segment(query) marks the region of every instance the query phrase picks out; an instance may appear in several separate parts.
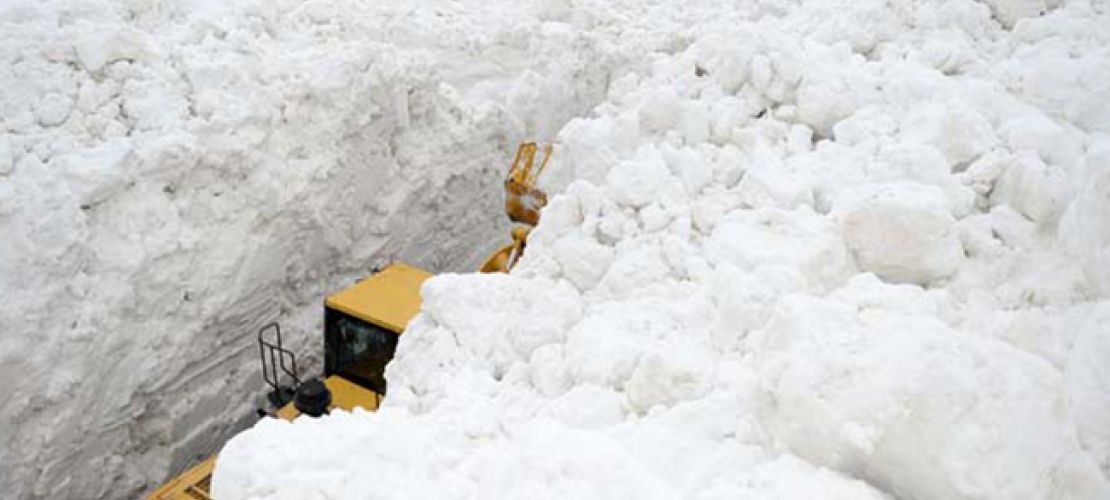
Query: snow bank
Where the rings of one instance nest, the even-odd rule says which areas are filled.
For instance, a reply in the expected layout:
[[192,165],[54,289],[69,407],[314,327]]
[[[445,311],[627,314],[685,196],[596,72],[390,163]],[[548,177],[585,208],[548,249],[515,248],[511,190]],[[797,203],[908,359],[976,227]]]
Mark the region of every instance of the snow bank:
[[[328,498],[324,492],[338,492],[348,498],[397,495],[412,498],[568,498],[585,499],[624,498],[653,499],[674,498],[666,487],[667,477],[644,469],[627,449],[633,438],[623,433],[608,434],[584,431],[544,417],[521,425],[508,436],[473,441],[450,431],[430,433],[426,420],[401,412],[385,412],[377,416],[358,411],[332,415],[326,423],[292,424],[267,421],[259,424],[251,442],[252,452],[266,450],[267,456],[257,460],[264,467],[283,467],[288,465],[273,457],[302,454],[299,469],[272,482],[244,484],[247,490],[225,490],[219,494],[237,496],[249,491],[274,491],[268,498],[309,499]],[[787,499],[817,496],[841,500],[879,500],[886,498],[860,481],[848,480],[791,457],[770,458],[755,448],[705,441],[677,443],[685,447],[697,445],[700,462],[710,463],[703,476],[696,479],[705,487],[690,491],[695,499]],[[327,473],[334,459],[331,453],[377,458],[372,473],[350,476]],[[311,442],[329,453],[308,453],[296,443]],[[278,433],[295,439],[279,443],[270,437]],[[376,443],[372,451],[364,448],[368,442]],[[674,450],[641,450],[661,453]]]
[[1108,491],[1095,464],[1080,452],[1062,374],[1042,359],[1004,344],[960,334],[929,313],[937,307],[917,288],[899,290],[863,276],[829,299],[795,298],[786,299],[769,322],[757,358],[766,398],[761,417],[768,430],[795,452],[808,460],[862,477],[902,498],[1099,498]]
[[1,2],[0,7],[0,326],[0,374],[8,380],[0,410],[0,487],[9,498],[132,498],[217,448],[228,436],[250,423],[260,395],[254,332],[263,323],[281,318],[304,367],[319,365],[319,300],[377,264],[400,258],[434,270],[470,270],[506,231],[500,197],[502,172],[519,140],[551,137],[569,118],[586,112],[605,97],[612,72],[643,66],[642,52],[681,44],[696,8],[654,16],[636,1],[579,12],[545,1],[514,3],[465,2],[165,1],[54,0]]
[[[562,131],[552,171],[574,173],[562,178],[522,261],[510,276],[440,275],[424,285],[424,311],[408,329],[387,372],[391,391],[381,412],[262,423],[230,440],[217,463],[214,491],[221,498],[279,498],[294,490],[302,496],[399,498],[448,496],[530,498],[715,498],[1098,499],[1110,497],[1107,445],[1109,373],[1105,369],[1108,250],[1107,118],[1079,111],[1109,96],[1105,85],[1052,86],[1044,80],[1093,82],[1110,77],[1107,18],[1102,6],[1073,1],[1037,18],[1027,3],[955,1],[937,4],[827,1],[796,6],[768,2],[751,20],[706,20],[704,32],[680,53],[653,56],[650,72],[618,78],[592,118],[571,121]],[[413,480],[407,489],[377,488],[399,461]],[[379,444],[394,433],[412,433],[414,446]],[[316,448],[335,458],[302,467],[305,454]]]

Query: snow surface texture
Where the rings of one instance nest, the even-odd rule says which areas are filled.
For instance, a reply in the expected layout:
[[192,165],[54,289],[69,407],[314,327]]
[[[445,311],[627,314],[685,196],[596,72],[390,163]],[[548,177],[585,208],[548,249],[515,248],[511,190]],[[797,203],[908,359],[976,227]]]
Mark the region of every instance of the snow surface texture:
[[0,393],[0,486],[4,498],[133,498],[218,448],[229,436],[253,422],[261,393],[254,333],[261,324],[280,318],[304,369],[319,371],[321,298],[367,273],[370,267],[397,258],[437,271],[471,269],[508,234],[501,198],[501,178],[519,140],[552,137],[573,116],[583,115],[604,99],[612,74],[640,68],[645,53],[683,45],[694,8],[654,15],[648,6],[601,3],[589,12],[573,12],[558,3],[291,1],[5,0],[0,5],[0,374],[7,381]]
[[893,2],[889,1],[763,2],[755,17],[706,20],[704,34],[679,53],[651,55],[651,71],[617,79],[593,117],[563,127],[552,173],[563,176],[518,268],[510,275],[441,275],[424,285],[424,311],[409,327],[386,374],[391,388],[383,410],[285,422],[266,419],[226,444],[217,465],[213,492],[221,499],[408,498],[691,498],[1110,499],[1110,245],[1110,20],[1105,5],[1082,2]]

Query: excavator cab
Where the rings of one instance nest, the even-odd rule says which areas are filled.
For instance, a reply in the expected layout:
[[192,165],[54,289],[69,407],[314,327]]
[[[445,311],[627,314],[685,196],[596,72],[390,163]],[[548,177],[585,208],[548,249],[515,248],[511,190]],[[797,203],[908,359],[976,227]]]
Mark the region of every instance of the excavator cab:
[[326,377],[339,376],[383,396],[386,391],[384,368],[394,355],[399,337],[408,323],[420,310],[420,286],[433,274],[402,263],[395,263],[358,283],[327,298],[325,302],[324,335],[325,357],[324,373]]

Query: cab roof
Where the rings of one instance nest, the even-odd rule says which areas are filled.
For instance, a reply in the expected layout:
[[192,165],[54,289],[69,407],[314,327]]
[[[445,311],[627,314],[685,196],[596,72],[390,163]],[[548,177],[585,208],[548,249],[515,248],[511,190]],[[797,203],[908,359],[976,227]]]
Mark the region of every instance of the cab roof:
[[401,333],[410,321],[421,309],[420,289],[425,280],[433,276],[430,272],[402,263],[397,262],[351,286],[328,297],[325,302],[325,306],[342,312],[384,328]]

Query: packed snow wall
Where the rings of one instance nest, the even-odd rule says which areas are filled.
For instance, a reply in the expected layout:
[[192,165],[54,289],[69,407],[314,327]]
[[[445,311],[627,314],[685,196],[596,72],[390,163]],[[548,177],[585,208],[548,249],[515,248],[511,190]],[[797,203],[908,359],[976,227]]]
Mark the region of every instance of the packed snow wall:
[[338,411],[321,419],[266,420],[232,439],[220,454],[213,485],[219,499],[341,498],[934,499],[1101,499],[1110,497],[1110,370],[1110,89],[1110,17],[1103,3],[855,1],[764,2],[757,17],[715,19],[685,51],[652,55],[650,71],[617,78],[594,115],[563,127],[553,169],[562,192],[545,209],[521,263],[510,275],[441,275],[425,283],[423,311],[405,333],[387,373],[391,391],[379,413]]
[[472,269],[505,235],[500,180],[518,140],[551,138],[565,122],[604,100],[612,74],[644,65],[644,52],[681,50],[699,26],[685,17],[708,18],[694,5],[656,15],[657,8],[637,2],[603,2],[581,12],[559,2],[159,1],[89,1],[7,1],[0,4],[0,375],[7,381],[0,393],[0,490],[5,498],[132,498],[218,448],[228,436],[252,422],[262,393],[253,334],[264,323],[280,319],[308,370],[318,367],[321,298],[384,262],[399,258],[435,271]]

